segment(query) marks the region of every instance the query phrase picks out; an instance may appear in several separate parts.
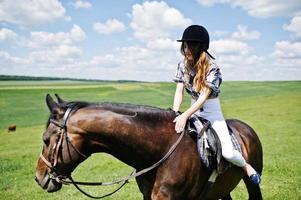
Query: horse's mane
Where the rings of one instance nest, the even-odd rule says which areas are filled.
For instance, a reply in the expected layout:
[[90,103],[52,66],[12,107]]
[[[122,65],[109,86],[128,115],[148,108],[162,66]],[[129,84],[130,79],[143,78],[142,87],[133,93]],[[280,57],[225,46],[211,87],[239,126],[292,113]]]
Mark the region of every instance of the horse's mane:
[[62,106],[66,109],[71,107],[75,109],[79,109],[85,107],[98,107],[120,114],[136,117],[140,120],[144,120],[158,119],[162,120],[166,119],[170,119],[176,116],[175,112],[171,109],[170,108],[166,109],[164,109],[152,106],[144,105],[139,105],[127,103],[115,103],[111,102],[93,103],[79,101],[76,101],[72,102],[68,102]]

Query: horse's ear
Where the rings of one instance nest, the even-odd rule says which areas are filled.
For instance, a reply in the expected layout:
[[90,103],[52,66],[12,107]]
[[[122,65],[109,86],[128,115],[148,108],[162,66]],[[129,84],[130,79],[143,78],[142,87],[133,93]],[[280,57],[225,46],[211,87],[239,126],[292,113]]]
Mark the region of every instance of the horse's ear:
[[56,97],[59,104],[65,104],[68,102],[64,100],[61,98],[61,96],[60,98],[58,94],[55,94]]
[[49,109],[51,113],[53,113],[59,109],[59,106],[48,93],[46,96],[46,102]]

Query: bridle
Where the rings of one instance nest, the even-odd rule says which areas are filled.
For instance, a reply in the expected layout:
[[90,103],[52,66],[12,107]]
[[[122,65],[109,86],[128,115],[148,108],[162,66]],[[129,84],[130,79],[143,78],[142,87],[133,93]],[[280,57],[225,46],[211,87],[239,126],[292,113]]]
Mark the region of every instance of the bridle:
[[52,171],[56,171],[56,167],[58,159],[59,151],[63,142],[63,140],[64,138],[68,145],[70,144],[75,151],[82,157],[86,159],[86,158],[90,157],[80,152],[72,143],[67,133],[67,128],[66,124],[68,119],[71,112],[74,107],[69,107],[66,111],[63,118],[63,123],[61,123],[53,119],[50,119],[50,122],[59,127],[58,134],[59,138],[57,142],[54,146],[53,145],[52,151],[53,149],[51,162],[46,159],[41,152],[40,157],[44,162],[51,170]]
[[[55,125],[59,128],[58,131],[57,136],[58,134],[57,140],[53,147],[51,148],[52,152],[53,153],[50,152],[51,157],[50,161],[43,156],[42,152],[41,151],[40,157],[41,159],[46,165],[50,170],[50,172],[48,172],[49,179],[46,176],[42,181],[41,186],[45,185],[50,179],[52,179],[58,182],[63,183],[66,178],[72,179],[70,175],[58,175],[56,167],[58,162],[59,152],[64,140],[66,141],[68,150],[70,149],[69,144],[79,155],[85,159],[89,157],[89,156],[82,153],[75,147],[71,141],[71,140],[67,133],[67,121],[71,112],[74,108],[74,106],[70,106],[72,107],[67,108],[66,112],[64,113],[63,122],[61,123],[53,119],[50,119],[49,122],[54,124]],[[69,156],[71,159],[70,151],[67,152],[69,152]]]
[[[162,158],[154,164],[149,167],[138,172],[137,173],[135,169],[131,174],[127,176],[111,182],[84,182],[74,181],[71,175],[58,175],[56,167],[58,162],[59,151],[62,145],[64,138],[67,144],[68,150],[70,144],[74,150],[82,157],[85,159],[90,156],[82,153],[73,145],[67,131],[67,121],[69,117],[71,112],[75,108],[72,106],[67,108],[63,118],[63,124],[53,119],[50,119],[50,123],[52,123],[59,128],[58,134],[58,138],[57,142],[53,147],[52,157],[51,161],[48,161],[41,152],[40,157],[41,159],[51,171],[48,174],[50,179],[52,179],[59,183],[66,184],[72,184],[82,193],[90,198],[99,199],[110,196],[121,189],[126,183],[129,183],[129,180],[137,177],[148,172],[157,167],[165,161],[174,151],[182,139],[185,133],[184,129],[175,143],[171,147],[164,157]],[[78,185],[93,186],[105,186],[119,184],[124,183],[114,191],[108,194],[99,197],[93,196],[83,191]],[[40,185],[45,185],[47,181],[46,176]],[[70,150],[69,155],[70,157]]]

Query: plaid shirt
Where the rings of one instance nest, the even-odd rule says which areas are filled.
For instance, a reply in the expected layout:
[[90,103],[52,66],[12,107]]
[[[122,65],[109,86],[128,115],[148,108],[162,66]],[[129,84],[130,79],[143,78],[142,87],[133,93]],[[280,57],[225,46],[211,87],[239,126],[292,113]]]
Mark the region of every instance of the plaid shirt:
[[[179,83],[179,82],[184,83],[186,91],[191,95],[193,99],[197,100],[200,94],[200,93],[195,90],[193,86],[193,80],[195,76],[195,72],[193,70],[189,73],[185,66],[183,62],[179,62],[175,75],[173,79],[174,82]],[[206,76],[206,81],[205,83],[209,88],[213,89],[208,97],[211,98],[218,97],[220,91],[219,87],[222,82],[222,78],[219,67],[214,63],[212,63],[209,71]]]

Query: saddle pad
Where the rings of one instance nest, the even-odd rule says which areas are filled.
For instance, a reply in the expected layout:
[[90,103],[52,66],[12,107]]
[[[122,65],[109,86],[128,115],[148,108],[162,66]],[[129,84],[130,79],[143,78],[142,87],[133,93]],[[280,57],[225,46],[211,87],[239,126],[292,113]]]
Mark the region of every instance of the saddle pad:
[[[231,163],[227,162],[222,156],[221,144],[218,136],[214,130],[211,126],[209,121],[196,116],[193,116],[190,120],[189,126],[188,126],[190,133],[195,133],[197,136],[197,148],[201,162],[205,168],[211,171],[217,168],[217,172],[220,174],[222,173],[231,166]],[[230,127],[228,127],[231,138],[234,148],[242,153],[240,145],[237,140]],[[209,125],[207,126],[204,125],[209,123]]]
[[230,136],[234,149],[235,149],[241,153],[242,153],[242,150],[240,145],[231,128],[228,126],[228,131],[229,129]]

